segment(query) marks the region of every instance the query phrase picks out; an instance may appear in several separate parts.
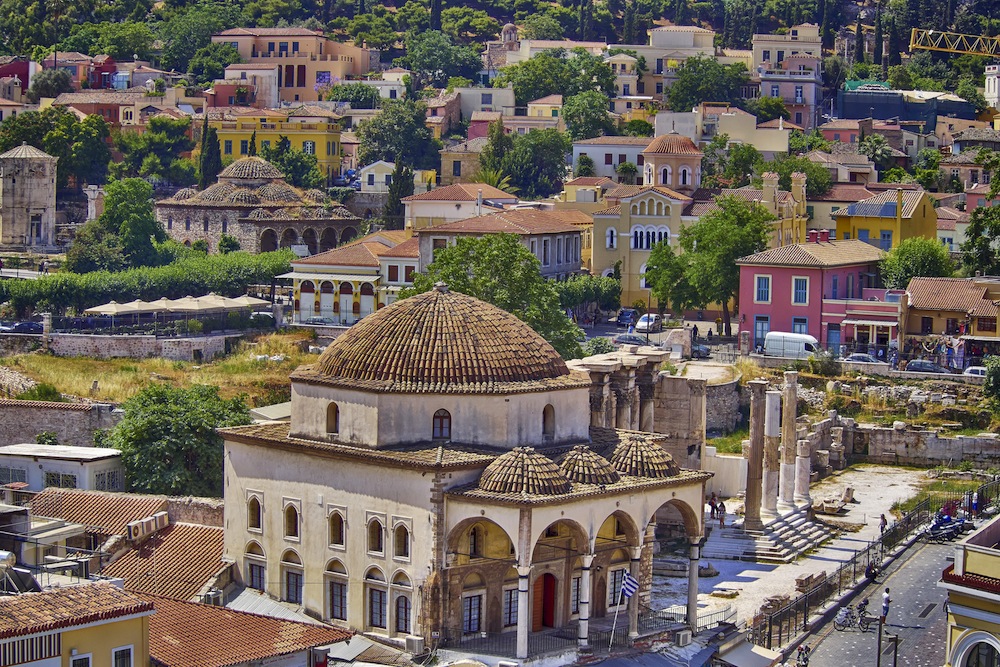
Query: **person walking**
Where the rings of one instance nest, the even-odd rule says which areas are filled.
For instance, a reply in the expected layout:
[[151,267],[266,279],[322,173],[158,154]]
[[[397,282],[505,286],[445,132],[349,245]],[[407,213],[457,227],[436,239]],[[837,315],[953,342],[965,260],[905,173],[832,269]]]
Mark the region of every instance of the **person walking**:
[[885,625],[891,601],[890,594],[890,590],[887,586],[882,596],[882,611],[880,619],[881,624]]
[[708,504],[710,508],[710,518],[715,520],[717,512],[717,502],[714,495],[709,499]]
[[724,502],[720,500],[716,508],[716,514],[719,520],[719,527],[724,529],[725,525],[725,521],[726,509]]
[[887,527],[887,519],[883,513],[880,517],[879,527],[880,531],[880,535],[884,535],[884,533]]
[[978,491],[974,491],[972,494],[971,503],[972,514],[973,518],[978,518],[978,508],[979,502]]

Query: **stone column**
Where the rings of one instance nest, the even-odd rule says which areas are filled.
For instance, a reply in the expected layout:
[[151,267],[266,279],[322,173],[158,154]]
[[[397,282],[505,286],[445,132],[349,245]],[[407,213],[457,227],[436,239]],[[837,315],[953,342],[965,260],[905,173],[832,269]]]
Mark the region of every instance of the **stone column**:
[[795,509],[794,499],[795,479],[796,438],[797,382],[797,371],[786,371],[784,375],[785,380],[782,413],[781,436],[780,495],[777,507],[780,512],[787,513]]
[[639,399],[639,422],[638,426],[639,430],[650,433],[654,432],[654,386],[652,377],[647,377],[643,374],[638,385]]
[[583,555],[581,558],[582,562],[579,606],[578,629],[578,646],[585,649],[589,644],[589,625],[590,609],[591,587],[591,568],[595,555]]
[[767,391],[765,403],[765,426],[762,489],[762,516],[768,520],[772,520],[777,517],[777,501],[779,485],[779,455],[781,408],[781,393],[777,391]]
[[516,658],[523,659],[528,657],[529,617],[530,615],[529,582],[531,567],[518,566],[518,612],[516,636]]
[[699,446],[696,450],[696,460],[690,460],[694,457],[689,457],[689,466],[700,471],[704,455],[704,449],[706,445],[707,405],[706,395],[707,391],[707,380],[701,379],[688,379],[687,383],[689,390],[689,414],[690,418],[689,425],[689,432],[692,437],[697,439]]
[[751,530],[763,530],[763,524],[760,518],[764,445],[765,397],[767,382],[762,380],[755,380],[747,383],[751,391],[750,414],[750,437],[744,515],[744,528]]
[[811,499],[809,491],[811,468],[811,452],[810,441],[807,439],[799,439],[797,446],[797,454],[795,476],[795,484],[794,501],[797,506],[807,508],[811,506]]
[[631,395],[629,390],[614,386],[615,400],[615,422],[612,428],[623,429],[631,429]]
[[608,420],[608,414],[610,407],[610,396],[609,375],[605,373],[596,373],[592,372],[591,377],[590,400],[591,418],[590,422],[591,426],[605,428],[609,427]]
[[687,621],[693,632],[697,633],[698,590],[699,582],[700,543],[701,537],[691,538],[689,557],[688,586],[687,611]]
[[[628,635],[630,639],[638,638],[639,597],[640,599],[640,594],[638,590],[628,601],[629,631]],[[629,550],[631,555],[630,566],[630,575],[639,582],[640,574],[641,547],[630,547]]]

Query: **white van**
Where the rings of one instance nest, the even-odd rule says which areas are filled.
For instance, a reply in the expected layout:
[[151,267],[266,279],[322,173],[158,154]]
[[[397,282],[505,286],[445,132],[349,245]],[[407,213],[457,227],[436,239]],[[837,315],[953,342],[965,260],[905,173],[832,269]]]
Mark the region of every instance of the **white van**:
[[812,335],[781,332],[770,332],[765,335],[764,354],[770,356],[790,358],[805,359],[816,353],[819,349],[818,340]]

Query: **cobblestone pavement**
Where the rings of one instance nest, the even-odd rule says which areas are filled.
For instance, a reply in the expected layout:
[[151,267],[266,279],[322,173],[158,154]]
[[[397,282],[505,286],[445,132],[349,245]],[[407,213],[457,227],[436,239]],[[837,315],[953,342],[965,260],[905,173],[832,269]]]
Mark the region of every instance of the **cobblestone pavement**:
[[[945,661],[946,616],[943,606],[947,592],[935,585],[955,548],[949,544],[922,544],[918,542],[903,557],[904,561],[896,570],[889,573],[885,582],[869,586],[853,602],[870,597],[870,615],[878,615],[881,604],[881,593],[888,585],[892,601],[883,639],[882,667],[893,666],[892,644],[887,640],[890,635],[898,635],[900,639],[896,664],[911,667],[940,667]],[[877,664],[877,623],[864,633],[856,628],[843,631],[835,631],[832,621],[815,631],[805,642],[813,648],[810,667],[869,667]]]

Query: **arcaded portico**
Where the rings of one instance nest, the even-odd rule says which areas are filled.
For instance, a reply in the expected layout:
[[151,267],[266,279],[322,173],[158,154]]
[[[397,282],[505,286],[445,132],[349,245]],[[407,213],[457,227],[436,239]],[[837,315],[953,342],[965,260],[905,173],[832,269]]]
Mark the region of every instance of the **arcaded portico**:
[[226,555],[238,563],[244,584],[296,605],[325,620],[400,643],[407,637],[421,637],[429,645],[462,649],[463,641],[493,636],[515,640],[517,658],[529,657],[529,634],[561,629],[586,647],[591,620],[615,613],[625,571],[640,580],[640,591],[618,612],[634,637],[639,631],[640,606],[648,603],[656,528],[691,543],[688,620],[696,625],[698,545],[703,535],[702,510],[707,472],[681,469],[664,447],[664,435],[592,426],[591,374],[570,368],[547,342],[513,315],[441,285],[432,291],[391,304],[361,321],[331,344],[317,362],[292,373],[292,421],[223,429],[226,451]]

